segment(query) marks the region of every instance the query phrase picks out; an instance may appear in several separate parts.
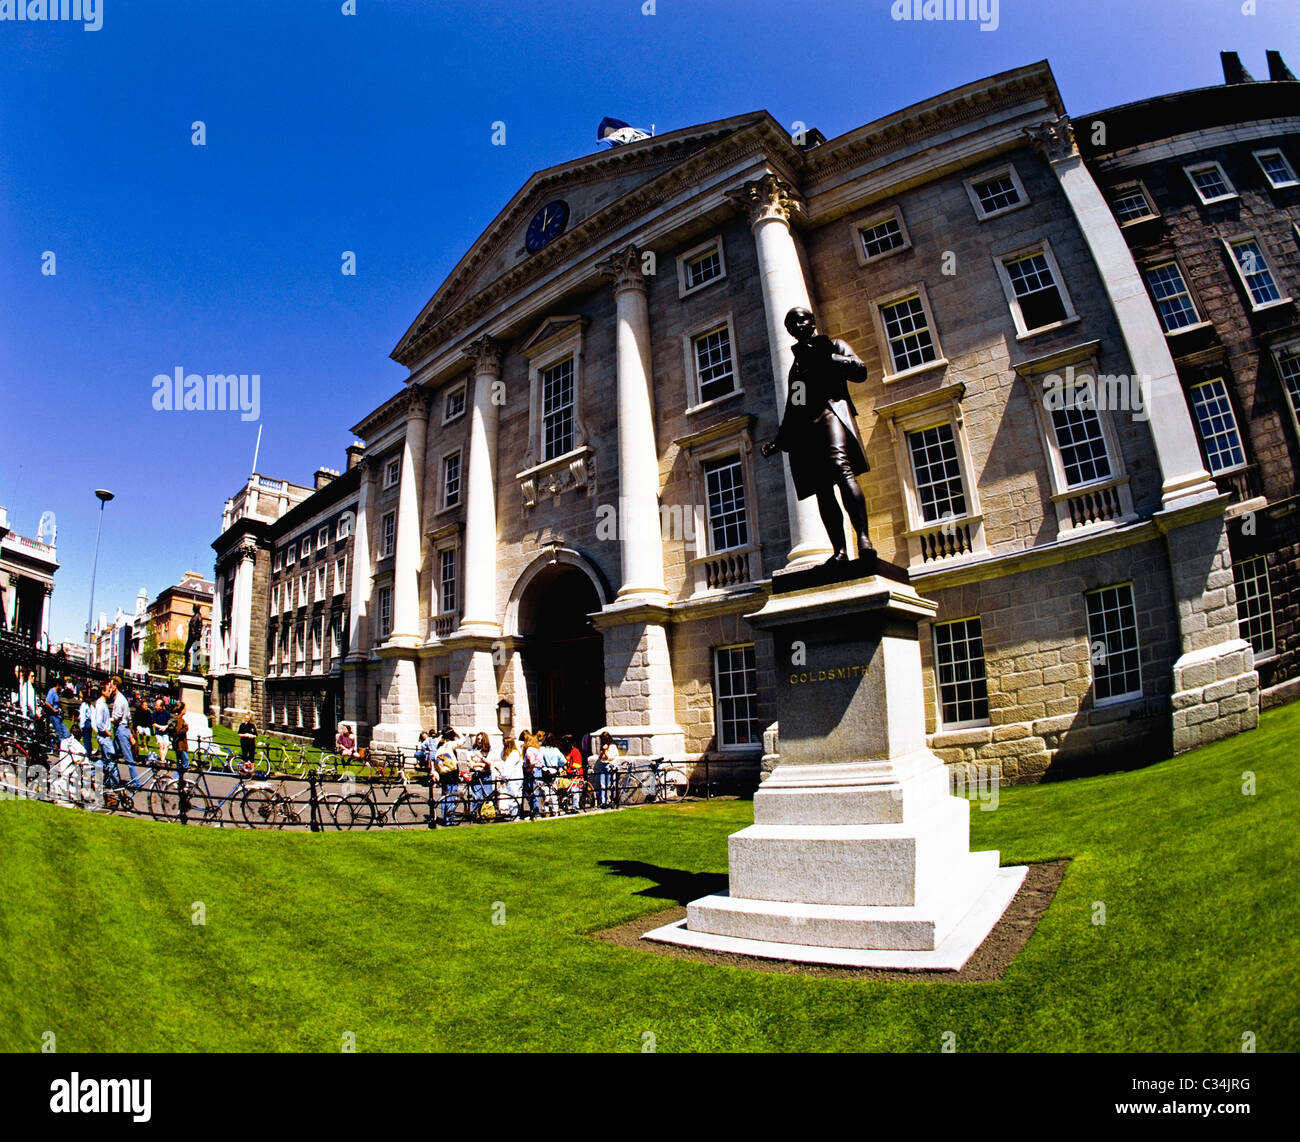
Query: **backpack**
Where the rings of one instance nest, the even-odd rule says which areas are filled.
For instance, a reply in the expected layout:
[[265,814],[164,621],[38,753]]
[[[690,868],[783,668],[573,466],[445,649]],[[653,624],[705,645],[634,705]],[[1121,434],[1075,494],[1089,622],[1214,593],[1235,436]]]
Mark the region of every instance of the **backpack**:
[[165,729],[167,737],[177,737],[179,728],[177,715],[173,714],[168,718]]

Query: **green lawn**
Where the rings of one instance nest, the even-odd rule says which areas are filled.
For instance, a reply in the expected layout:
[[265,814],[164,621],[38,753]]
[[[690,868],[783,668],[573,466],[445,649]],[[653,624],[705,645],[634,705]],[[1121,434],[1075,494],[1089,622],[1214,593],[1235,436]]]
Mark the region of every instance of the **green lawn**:
[[[191,828],[91,814],[30,802],[0,803],[4,893],[0,893],[0,1050],[39,1050],[43,1031],[55,1032],[59,1051],[337,1051],[348,1032],[359,1050],[640,1050],[649,1031],[659,1051],[936,1051],[950,1029],[960,1051],[1240,1051],[1243,1032],[1254,1032],[1261,1053],[1300,1049],[1300,939],[1294,919],[1300,790],[1300,705],[1267,713],[1255,733],[1132,773],[1003,791],[996,812],[972,811],[973,848],[999,847],[1004,864],[1072,858],[1055,903],[1003,981],[992,983],[820,979],[708,965],[605,944],[586,935],[711,889],[710,875],[726,872],[726,836],[751,820],[748,802],[692,803],[547,823],[394,834],[286,834]],[[1255,773],[1255,794],[1242,793],[1244,771]]]

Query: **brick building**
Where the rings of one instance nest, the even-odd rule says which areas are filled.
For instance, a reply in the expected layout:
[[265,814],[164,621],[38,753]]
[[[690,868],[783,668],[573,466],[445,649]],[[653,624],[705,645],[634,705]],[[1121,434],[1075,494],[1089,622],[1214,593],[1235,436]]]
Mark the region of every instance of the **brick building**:
[[178,639],[182,645],[187,642],[189,625],[192,615],[197,612],[202,620],[203,626],[198,646],[202,659],[210,659],[211,645],[211,615],[215,583],[196,571],[189,571],[184,574],[180,582],[164,589],[147,607],[148,621],[152,623],[161,658],[159,664],[160,670],[165,665],[165,672],[176,673],[186,669],[183,651],[168,651],[168,645]]
[[1254,81],[1234,53],[1223,53],[1225,85],[1177,93],[1096,112],[1078,120],[1081,150],[1111,205],[1159,316],[1198,435],[1204,463],[1230,501],[1227,511],[1238,621],[1252,648],[1266,703],[1295,696],[1300,680],[1300,529],[1295,473],[1300,467],[1300,273],[1300,85],[1277,53],[1268,53],[1269,80]]
[[[1250,646],[1239,637],[1221,493],[1205,469],[1171,355],[1114,217],[1080,156],[1048,66],[1042,62],[973,83],[826,141],[814,130],[795,140],[763,111],[662,135],[552,167],[531,177],[458,264],[392,352],[411,372],[404,390],[353,427],[362,440],[344,706],[367,739],[410,746],[419,727],[610,729],[636,754],[759,762],[775,676],[789,652],[744,622],[766,600],[773,571],[821,562],[832,549],[813,500],[797,500],[784,460],[761,458],[757,445],[776,434],[792,357],[782,320],[791,306],[810,305],[825,331],[850,343],[870,370],[854,397],[871,470],[863,479],[874,545],[940,607],[922,634],[930,743],[949,762],[994,762],[1013,780],[1094,766],[1111,749],[1156,756],[1254,726],[1259,702]],[[1121,405],[1095,399],[1100,377],[1137,379]]]

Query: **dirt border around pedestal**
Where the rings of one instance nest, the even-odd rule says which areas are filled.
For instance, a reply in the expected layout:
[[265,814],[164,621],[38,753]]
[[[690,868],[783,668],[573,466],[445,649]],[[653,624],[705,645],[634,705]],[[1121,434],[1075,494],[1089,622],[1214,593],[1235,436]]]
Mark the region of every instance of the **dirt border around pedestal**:
[[918,970],[910,971],[839,967],[769,959],[685,947],[640,939],[645,932],[685,917],[686,907],[676,907],[649,915],[617,927],[591,933],[592,937],[615,945],[699,962],[820,978],[945,982],[984,982],[1001,980],[1030,938],[1054,898],[1070,861],[1059,860],[1029,865],[1024,882],[992,931],[960,971]]

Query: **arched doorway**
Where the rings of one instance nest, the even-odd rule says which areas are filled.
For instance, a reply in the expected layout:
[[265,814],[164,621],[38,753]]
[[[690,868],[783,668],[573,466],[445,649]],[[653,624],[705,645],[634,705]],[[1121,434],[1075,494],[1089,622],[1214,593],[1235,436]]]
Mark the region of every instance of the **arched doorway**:
[[590,577],[571,563],[559,562],[543,567],[529,583],[519,601],[518,630],[523,639],[521,651],[529,691],[533,726],[578,736],[605,723],[603,639],[588,616],[601,609],[601,600]]

